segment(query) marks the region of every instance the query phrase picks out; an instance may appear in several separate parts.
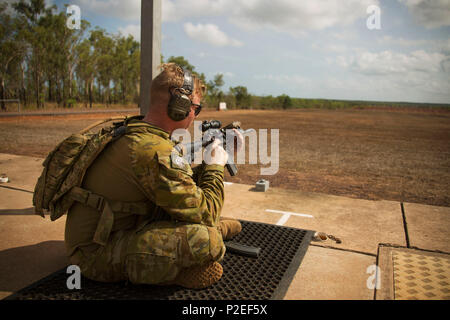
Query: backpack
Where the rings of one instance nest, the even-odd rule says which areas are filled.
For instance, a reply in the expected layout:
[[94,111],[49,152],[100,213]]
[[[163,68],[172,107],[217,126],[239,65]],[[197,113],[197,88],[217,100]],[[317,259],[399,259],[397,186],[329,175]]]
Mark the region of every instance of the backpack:
[[[35,208],[35,213],[43,217],[45,213],[50,213],[51,222],[56,220],[69,210],[74,201],[78,200],[90,192],[81,188],[82,181],[87,170],[92,163],[108,144],[122,136],[126,131],[126,126],[131,119],[142,119],[142,115],[133,117],[115,117],[99,121],[77,133],[71,135],[58,144],[48,155],[43,163],[43,170],[35,186],[33,198],[33,204]],[[101,124],[115,120],[122,120],[109,127],[103,128],[95,133],[89,133],[88,131]],[[99,204],[93,204],[94,206],[99,207]]]

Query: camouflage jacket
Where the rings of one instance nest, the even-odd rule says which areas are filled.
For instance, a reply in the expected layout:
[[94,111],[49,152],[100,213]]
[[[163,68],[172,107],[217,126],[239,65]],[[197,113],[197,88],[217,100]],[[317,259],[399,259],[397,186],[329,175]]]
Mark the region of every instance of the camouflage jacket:
[[[157,127],[142,121],[133,120],[129,123],[127,133],[122,137],[108,146],[99,156],[90,167],[86,173],[82,187],[113,201],[132,202],[148,201],[156,205],[157,210],[153,210],[146,218],[128,213],[114,211],[113,223],[111,232],[135,228],[151,220],[165,220],[169,219],[210,226],[214,226],[218,223],[224,200],[224,187],[223,183],[224,167],[219,165],[199,165],[193,171],[190,166],[174,148],[175,142],[171,141],[169,133]],[[74,252],[77,247],[93,245],[92,238],[99,224],[101,213],[80,203],[75,203],[69,211],[66,222],[65,241],[69,256]]]
[[175,143],[170,140],[167,132],[148,124],[142,127],[142,122],[129,125],[131,133],[127,134],[127,138],[133,141],[130,146],[131,165],[135,174],[145,191],[148,198],[167,213],[175,220],[214,226],[218,223],[221,209],[224,201],[224,192],[223,179],[224,167],[219,165],[203,165],[196,170],[195,176],[190,166],[178,152],[174,150]]

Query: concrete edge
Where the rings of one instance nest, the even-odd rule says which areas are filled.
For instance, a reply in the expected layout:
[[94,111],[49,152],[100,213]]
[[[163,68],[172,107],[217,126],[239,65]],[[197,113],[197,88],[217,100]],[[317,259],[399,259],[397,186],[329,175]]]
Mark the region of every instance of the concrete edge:
[[380,278],[379,285],[380,283],[380,288],[375,287],[374,294],[374,300],[394,300],[395,296],[394,287],[394,279],[392,257],[392,251],[394,247],[379,245],[376,265],[380,268],[376,271],[380,271]]

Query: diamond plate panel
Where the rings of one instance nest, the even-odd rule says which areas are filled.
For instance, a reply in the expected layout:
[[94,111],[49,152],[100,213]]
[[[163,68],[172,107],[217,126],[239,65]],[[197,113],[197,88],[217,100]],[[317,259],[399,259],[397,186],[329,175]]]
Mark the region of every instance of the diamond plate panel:
[[392,255],[394,278],[394,292],[395,300],[450,300],[450,257],[445,255],[437,257],[424,254],[419,254],[397,250],[393,250]]

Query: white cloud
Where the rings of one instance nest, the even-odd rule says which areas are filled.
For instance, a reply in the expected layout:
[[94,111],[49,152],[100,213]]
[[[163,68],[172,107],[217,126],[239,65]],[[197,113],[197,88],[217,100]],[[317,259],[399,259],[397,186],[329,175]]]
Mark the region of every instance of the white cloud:
[[217,47],[230,46],[239,47],[243,45],[243,43],[235,39],[230,38],[227,34],[220,30],[217,25],[211,24],[202,24],[194,25],[191,23],[184,23],[184,30],[189,37],[194,40],[205,42]]
[[178,21],[187,18],[199,17],[204,16],[208,16],[223,15],[227,13],[229,9],[233,4],[235,0],[162,0],[162,20],[165,22],[169,22]]
[[377,40],[378,43],[391,46],[394,45],[402,46],[406,47],[417,46],[427,46],[431,44],[431,40],[419,39],[406,39],[401,37],[397,38],[387,35],[385,35]]
[[342,54],[348,52],[354,52],[361,49],[357,48],[351,47],[345,44],[335,43],[329,43],[317,42],[313,42],[311,45],[312,48],[318,50],[329,53],[338,53]]
[[426,48],[430,51],[434,51],[442,53],[446,55],[450,55],[450,38],[446,39],[407,39],[400,37],[396,38],[389,36],[383,36],[376,41],[380,44],[385,45],[390,47],[394,46],[409,47],[419,47]]
[[399,1],[407,6],[408,9],[417,21],[419,23],[427,28],[436,28],[444,26],[450,26],[450,0],[397,0]]
[[428,53],[422,50],[415,51],[409,54],[396,53],[388,50],[377,53],[365,52],[355,56],[338,56],[336,61],[340,66],[351,69],[352,71],[368,75],[384,75],[401,74],[406,75],[412,72],[435,73],[443,71],[441,65],[447,58],[444,54],[438,53]]
[[[168,22],[179,21],[185,18],[189,18],[205,16],[209,16],[225,14],[230,4],[225,0],[162,0],[162,22]],[[141,16],[141,0],[72,0],[71,3],[80,6],[82,13],[85,11],[126,20],[139,20]]]
[[359,79],[361,86],[354,84],[354,88],[355,92],[364,90],[363,87],[368,88],[372,87],[380,89],[380,94],[396,96],[402,95],[406,100],[415,101],[433,101],[448,102],[450,99],[450,56],[438,52],[431,53],[420,50],[414,51],[408,54],[398,53],[387,50],[378,53],[366,52],[357,55],[349,56],[338,56],[336,59],[336,64],[355,73],[355,79]]
[[126,20],[139,20],[141,15],[141,0],[125,0],[127,1],[119,0],[71,0],[71,4],[74,4],[79,6],[81,10],[81,14],[83,17],[83,11],[93,12],[94,13],[99,14],[110,17],[114,17]]
[[[207,0],[162,0],[162,22],[168,22],[179,21],[185,18],[188,18],[204,16],[211,16],[217,14],[222,14],[226,13],[225,7],[228,6],[227,1],[221,0],[217,1]],[[79,5],[82,11],[84,10],[98,14],[119,18],[126,20],[139,20],[141,16],[141,0],[72,0],[72,3]]]
[[[140,41],[141,29],[140,31],[141,27],[140,24],[131,24],[124,27],[118,27],[118,30],[121,34],[125,36],[132,35],[133,37],[136,41]],[[161,34],[161,40],[166,41],[172,41],[174,37],[170,36],[166,36],[165,34]]]
[[302,1],[294,0],[254,0],[250,1],[243,1],[234,8],[231,21],[245,29],[258,30],[262,28],[267,28],[281,32],[287,32],[291,34],[300,35],[309,30],[320,30],[332,27],[350,25],[359,19],[367,17],[366,9],[370,5],[377,5],[379,0],[348,0],[344,1],[334,0],[306,0]]
[[[224,16],[228,17],[232,23],[246,29],[258,30],[263,28],[267,28],[282,32],[288,32],[292,34],[301,34],[308,30],[319,30],[335,26],[350,25],[358,19],[367,17],[366,9],[369,5],[378,4],[380,0],[300,0],[249,0],[245,1],[235,0],[162,0],[162,22],[168,22],[179,21],[186,18]],[[72,0],[71,3],[80,6],[82,15],[84,11],[122,19],[136,21],[140,19],[140,10],[141,0]]]
[[197,52],[196,55],[200,58],[205,58],[209,56],[209,54],[204,52]]
[[295,35],[301,35],[310,30],[320,30],[332,27],[350,25],[359,19],[367,18],[366,8],[370,5],[378,5],[380,0],[301,0],[249,0],[245,1],[237,0],[163,0],[163,21],[178,21],[186,18],[201,17],[226,16],[234,24],[243,29],[257,31],[265,28],[281,32],[285,32]]
[[252,77],[256,80],[272,81],[277,83],[282,84],[287,87],[292,86],[296,87],[303,86],[304,86],[310,83],[310,80],[304,77],[303,77],[296,75],[276,74],[278,75],[268,74],[264,74],[260,75],[255,75]]
[[[14,6],[12,5],[19,2],[19,0],[2,0],[2,2],[7,4],[6,10],[5,12],[6,14],[14,16],[16,13],[15,9],[11,6]],[[46,0],[45,3],[46,8],[50,7],[50,6],[54,5],[54,0]]]
[[132,35],[135,40],[140,41],[140,25],[130,24],[132,25],[127,25],[127,26],[123,28],[121,27],[117,28],[119,29],[117,30],[125,36]]
[[[247,30],[260,30],[265,28],[281,32],[285,32],[296,35],[301,35],[310,30],[321,30],[337,26],[349,26],[359,19],[364,19],[368,16],[366,10],[369,5],[379,5],[379,0],[281,0],[249,0],[245,1],[235,0],[162,0],[162,22],[168,22],[179,21],[186,18],[224,16],[236,25]],[[433,28],[450,25],[450,0],[397,0],[407,6],[409,10],[419,23],[429,28]],[[141,0],[72,0],[71,3],[80,6],[82,12],[91,12],[105,16],[114,17],[130,21],[136,21],[140,19],[140,8]],[[10,2],[15,0],[6,0]]]

